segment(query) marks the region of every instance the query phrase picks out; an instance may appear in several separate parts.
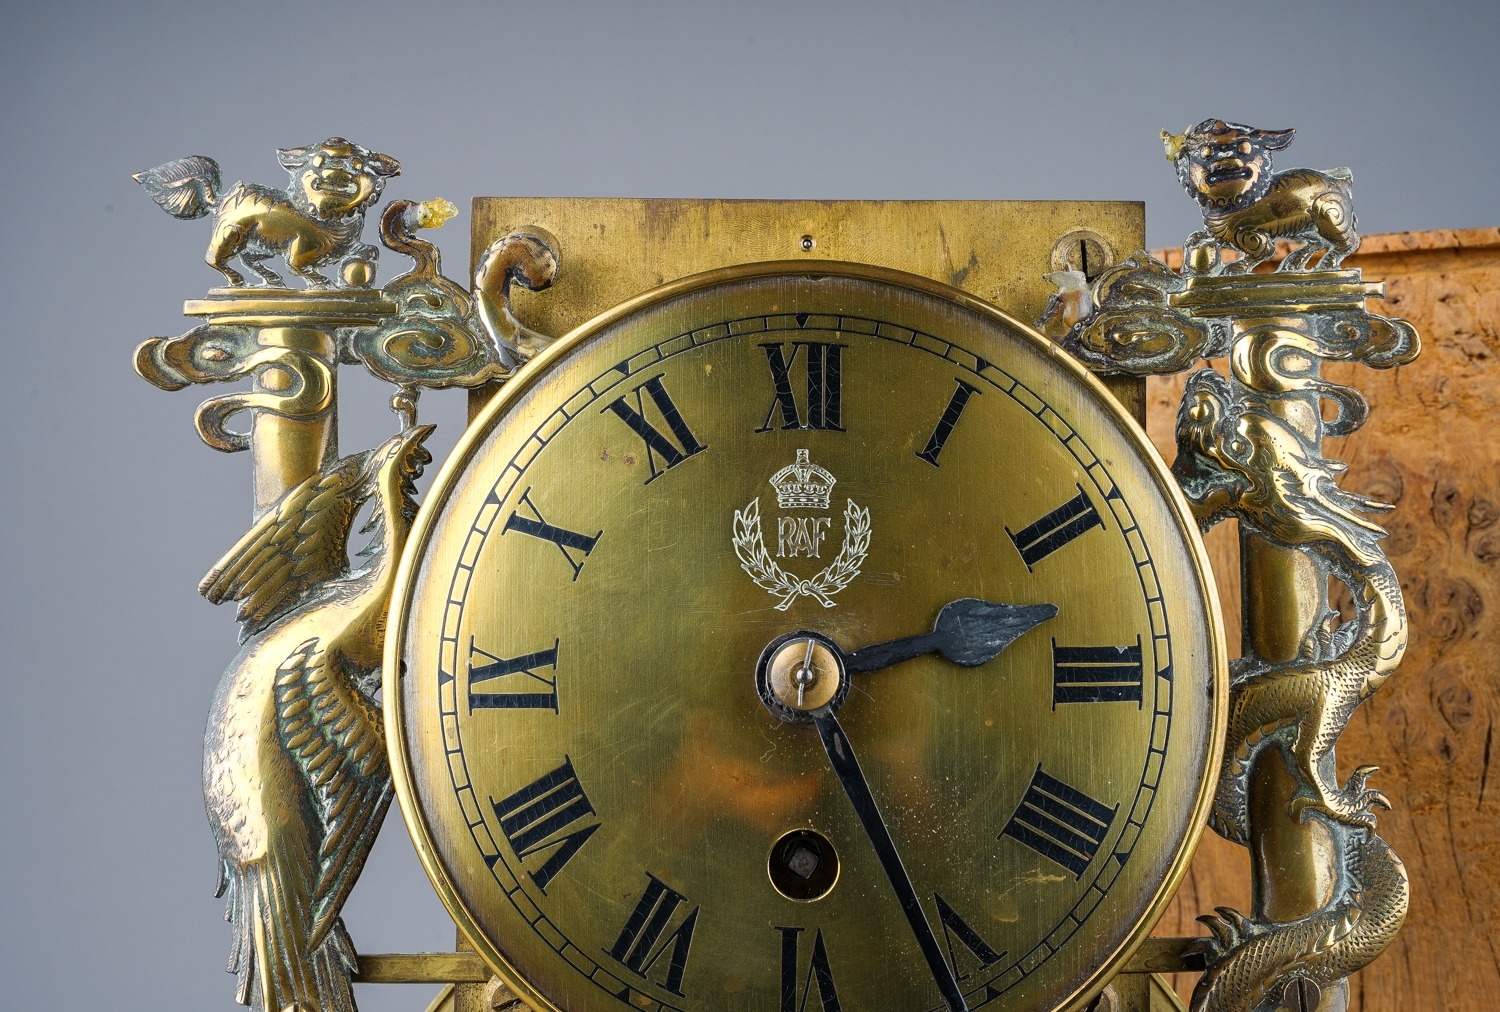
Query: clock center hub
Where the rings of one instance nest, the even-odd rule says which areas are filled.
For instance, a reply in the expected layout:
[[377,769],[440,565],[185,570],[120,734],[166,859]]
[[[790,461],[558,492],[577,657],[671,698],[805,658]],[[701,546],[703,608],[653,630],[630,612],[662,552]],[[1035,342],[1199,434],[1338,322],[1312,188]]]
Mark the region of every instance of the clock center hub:
[[803,630],[779,636],[766,647],[757,666],[756,680],[758,693],[764,705],[777,717],[789,723],[808,723],[812,712],[828,707],[836,709],[847,695],[848,681],[840,650],[825,635]]

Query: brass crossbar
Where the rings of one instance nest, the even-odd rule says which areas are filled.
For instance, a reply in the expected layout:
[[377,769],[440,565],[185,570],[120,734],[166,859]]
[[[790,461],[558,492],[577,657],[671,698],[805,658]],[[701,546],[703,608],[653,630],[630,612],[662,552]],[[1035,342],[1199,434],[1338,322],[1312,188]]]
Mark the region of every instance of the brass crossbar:
[[483,983],[490,979],[491,973],[481,957],[474,952],[439,952],[435,953],[365,954],[358,955],[358,968],[352,979],[360,983]]
[[[437,953],[363,954],[358,957],[358,969],[352,980],[361,983],[482,983],[490,979],[490,972],[480,955],[470,952],[443,952]],[[1191,938],[1148,938],[1122,969],[1121,973],[1166,973],[1184,971],[1202,972],[1203,966],[1201,958],[1185,951],[1189,944],[1199,940]]]

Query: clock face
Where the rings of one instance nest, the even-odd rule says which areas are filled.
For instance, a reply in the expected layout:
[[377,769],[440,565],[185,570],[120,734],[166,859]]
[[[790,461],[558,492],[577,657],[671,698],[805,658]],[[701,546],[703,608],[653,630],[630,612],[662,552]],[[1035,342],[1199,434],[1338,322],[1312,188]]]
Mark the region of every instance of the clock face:
[[1203,825],[1225,696],[1221,636],[1197,534],[1166,470],[1101,387],[1046,341],[984,303],[910,275],[846,265],[768,264],[717,272],[661,288],[590,323],[527,367],[471,427],[429,494],[406,554],[389,637],[385,694],[401,804],[425,864],[451,913],[490,963],[534,1007],[561,1011],[1052,1008],[1100,986],[1160,913]]

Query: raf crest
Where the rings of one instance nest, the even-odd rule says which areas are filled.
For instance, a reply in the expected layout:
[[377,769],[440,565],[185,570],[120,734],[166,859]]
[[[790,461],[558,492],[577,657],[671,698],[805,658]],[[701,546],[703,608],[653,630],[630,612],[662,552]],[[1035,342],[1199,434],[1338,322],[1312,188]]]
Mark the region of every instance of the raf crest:
[[[734,514],[733,544],[742,567],[760,587],[781,598],[776,609],[787,610],[801,595],[811,596],[826,608],[834,607],[833,597],[857,577],[869,547],[871,530],[869,512],[848,499],[844,515],[844,536],[842,546],[833,561],[808,580],[784,570],[775,558],[821,557],[820,547],[832,525],[832,516],[783,515],[777,518],[777,556],[773,559],[762,536],[759,496]],[[776,492],[778,509],[830,510],[832,489],[837,479],[826,469],[810,461],[807,449],[798,449],[795,462],[780,469],[768,480]]]

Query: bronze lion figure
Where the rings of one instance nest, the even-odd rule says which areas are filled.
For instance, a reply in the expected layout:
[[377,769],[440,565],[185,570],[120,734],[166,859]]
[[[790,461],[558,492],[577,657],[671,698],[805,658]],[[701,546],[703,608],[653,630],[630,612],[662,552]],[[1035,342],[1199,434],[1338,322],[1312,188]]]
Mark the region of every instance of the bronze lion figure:
[[[220,170],[214,159],[199,155],[179,159],[134,175],[161,207],[176,218],[191,219],[217,212],[205,259],[235,287],[245,286],[245,276],[228,264],[236,257],[268,286],[285,287],[285,281],[262,262],[278,254],[312,289],[367,286],[373,279],[377,248],[360,242],[366,209],[380,197],[386,178],[400,174],[398,161],[338,137],[331,137],[318,144],[278,150],[278,159],[292,176],[288,190],[240,182],[220,196]],[[328,265],[341,269],[336,281],[320,271]]]
[[[1178,135],[1161,132],[1168,159],[1174,162],[1180,183],[1202,206],[1207,233],[1197,233],[1188,241],[1189,263],[1198,271],[1221,269],[1227,273],[1246,273],[1275,253],[1277,238],[1302,241],[1302,246],[1287,255],[1278,270],[1306,270],[1313,255],[1323,252],[1318,269],[1333,270],[1360,245],[1351,197],[1352,175],[1346,167],[1323,171],[1298,168],[1273,174],[1271,153],[1289,146],[1295,130],[1268,131],[1210,118]],[[1216,250],[1206,251],[1208,245],[1234,248],[1244,257],[1220,268]]]

